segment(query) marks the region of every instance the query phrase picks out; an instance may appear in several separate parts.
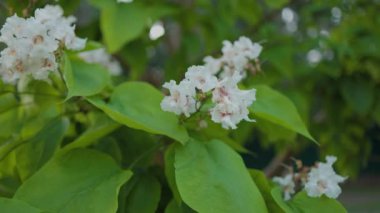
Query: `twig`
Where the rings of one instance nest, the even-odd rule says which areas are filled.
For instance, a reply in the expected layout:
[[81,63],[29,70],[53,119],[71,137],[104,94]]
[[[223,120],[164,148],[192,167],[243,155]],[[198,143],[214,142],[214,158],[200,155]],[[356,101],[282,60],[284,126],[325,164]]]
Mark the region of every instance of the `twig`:
[[291,155],[291,153],[290,149],[286,149],[275,156],[269,164],[264,170],[264,174],[265,173],[267,177],[272,177],[280,170],[282,166],[284,161]]

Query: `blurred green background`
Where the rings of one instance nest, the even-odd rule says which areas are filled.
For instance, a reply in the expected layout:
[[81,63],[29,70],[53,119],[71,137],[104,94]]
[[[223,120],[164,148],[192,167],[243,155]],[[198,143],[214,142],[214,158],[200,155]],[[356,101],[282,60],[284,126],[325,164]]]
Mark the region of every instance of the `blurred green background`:
[[[332,0],[328,1],[316,0],[174,0],[135,0],[117,7],[108,6],[107,0],[62,0],[58,1],[30,0],[0,0],[0,24],[4,23],[6,17],[16,12],[22,17],[31,14],[34,9],[49,3],[62,5],[67,15],[74,14],[77,18],[77,32],[79,36],[105,43],[108,48],[122,64],[125,70],[120,80],[146,80],[159,87],[166,81],[171,79],[180,80],[189,65],[202,64],[202,59],[207,55],[217,56],[220,52],[223,40],[234,40],[243,35],[263,45],[264,49],[260,57],[261,71],[254,73],[245,83],[249,88],[259,84],[267,84],[279,90],[293,101],[314,138],[319,142],[319,146],[305,138],[271,123],[258,120],[255,126],[245,123],[232,133],[234,137],[254,154],[243,154],[248,166],[265,169],[269,174],[276,174],[280,168],[276,164],[276,159],[286,163],[292,163],[291,156],[302,160],[309,165],[327,154],[338,156],[337,168],[341,174],[352,177],[344,187],[341,198],[350,212],[375,212],[380,210],[380,206],[375,199],[380,197],[380,37],[380,0]],[[118,47],[102,33],[102,28],[113,28],[113,33],[118,35],[122,46]]]

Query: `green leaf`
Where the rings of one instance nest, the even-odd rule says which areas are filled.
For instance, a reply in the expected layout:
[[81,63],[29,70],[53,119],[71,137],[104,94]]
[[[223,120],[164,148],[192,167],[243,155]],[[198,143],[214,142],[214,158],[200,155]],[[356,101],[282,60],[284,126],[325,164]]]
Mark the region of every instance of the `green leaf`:
[[[19,105],[16,101],[13,106],[9,106],[12,108],[6,107],[0,109],[0,124],[5,124],[7,125],[3,125],[0,129],[0,139],[7,139],[17,132],[18,129],[19,131],[20,125],[21,115],[19,107]],[[5,101],[6,97],[4,96],[0,96],[0,101]]]
[[220,213],[225,212],[268,212],[264,201],[257,187],[250,177],[240,156],[224,143],[216,140],[204,143],[192,139],[184,146],[177,145],[175,152],[175,177],[179,192],[183,201],[193,209],[199,212],[216,212]]
[[295,69],[294,66],[293,58],[295,54],[294,51],[294,47],[291,41],[289,41],[287,45],[278,45],[271,47],[270,48],[263,52],[263,56],[262,57],[269,61],[273,67],[285,77],[287,78],[291,78]]
[[165,210],[165,213],[182,213],[181,209],[180,208],[175,200],[176,199],[172,199],[168,204]]
[[99,142],[95,144],[95,145],[90,148],[92,148],[110,156],[114,159],[117,164],[122,164],[123,166],[126,167],[122,162],[122,158],[123,158],[120,146],[117,140],[114,138],[110,136],[111,137],[105,137],[99,140]]
[[344,213],[348,212],[345,209],[337,200],[329,198],[325,196],[323,196],[319,198],[312,198],[308,196],[307,195],[305,191],[300,191],[302,192],[297,193],[295,197],[291,200],[290,204],[294,209],[298,209],[303,212],[306,213],[318,213],[322,212],[327,213]]
[[256,86],[257,92],[256,97],[257,99],[254,103],[250,108],[253,113],[259,118],[264,119],[298,133],[302,135],[315,142],[316,142],[314,138],[309,133],[306,126],[302,120],[296,108],[292,102],[288,98],[277,91],[267,86],[263,85],[258,85],[260,86]]
[[193,213],[196,211],[194,211],[183,203],[180,205],[174,200],[176,199],[172,199],[168,204],[165,209],[165,213]]
[[284,201],[283,196],[282,189],[280,187],[276,187],[271,190],[271,194],[274,200],[285,213],[290,213],[299,212],[297,211],[292,209],[292,207],[288,205],[286,201]]
[[129,79],[133,80],[137,80],[142,78],[145,73],[146,69],[146,67],[148,64],[148,55],[146,49],[141,47],[146,45],[148,44],[144,43],[142,39],[139,39],[129,43],[120,51],[120,55],[122,59],[123,60],[127,62],[130,69],[128,74]]
[[265,1],[268,6],[273,9],[279,9],[286,5],[289,1],[290,0],[267,0]]
[[256,184],[260,191],[264,199],[269,212],[282,212],[280,207],[278,205],[273,198],[271,194],[272,186],[268,179],[262,171],[253,169],[250,169],[248,170],[252,178]]
[[0,113],[1,113],[8,110],[12,108],[16,105],[18,105],[18,102],[14,94],[11,92],[6,91],[6,92],[0,90]]
[[65,56],[64,73],[66,84],[68,90],[67,99],[76,96],[89,96],[97,94],[101,92],[110,82],[110,77],[109,73],[105,68],[100,65],[87,63],[75,57],[70,57],[66,54]]
[[51,158],[58,148],[69,125],[69,122],[67,118],[57,118],[48,123],[47,123],[45,127],[23,145],[16,150],[16,154],[17,166],[21,180],[25,180],[33,174],[39,169]]
[[127,181],[132,176],[132,172],[121,170],[110,157],[96,151],[83,149],[76,149],[58,156],[50,161],[40,170],[23,184],[17,191],[14,198],[24,201],[36,207],[47,211],[67,213],[76,212],[91,212],[93,213],[116,212],[118,204],[117,203],[118,191],[121,185]]
[[155,152],[160,145],[161,147],[161,143],[157,143],[157,136],[152,135],[140,130],[137,130],[126,127],[122,127],[112,134],[112,135],[118,142],[120,146],[122,154],[122,164],[129,168],[145,168],[151,165],[152,161],[153,161],[155,156]]
[[[249,154],[253,154],[252,152],[245,148],[242,144],[243,143],[239,143],[235,140],[231,139],[231,137],[230,132],[224,129],[223,129],[221,125],[214,122],[209,118],[202,120],[207,123],[207,127],[199,129],[199,119],[195,117],[195,120],[188,120],[186,123],[188,129],[196,129],[198,130],[194,132],[193,131],[191,135],[195,138],[195,136],[199,139],[206,141],[214,139],[217,139],[224,142],[225,143],[235,150],[241,153]],[[238,130],[241,130],[241,125]],[[207,109],[204,111],[206,112],[209,110]]]
[[144,8],[146,9],[146,13],[152,21],[153,22],[165,16],[172,16],[178,14],[180,10],[179,8],[168,5],[162,4],[158,4],[156,5],[152,5],[148,7]]
[[165,153],[164,160],[165,158],[165,175],[170,189],[176,202],[179,204],[183,201],[182,200],[179,193],[175,179],[175,169],[174,165],[175,161],[175,144],[171,144],[173,145],[169,146]]
[[66,146],[65,146],[63,150],[67,151],[76,148],[82,148],[90,145],[95,142],[99,139],[107,135],[119,127],[121,125],[117,123],[110,119],[109,117],[102,113],[90,113],[89,115],[90,123],[91,123],[87,130],[75,140],[71,143]]
[[3,125],[0,129],[0,144],[2,143],[2,139],[7,139],[13,135],[11,134],[15,134],[20,127],[20,120],[21,116],[19,108],[20,104],[15,95],[11,92],[6,91],[6,92],[0,90],[0,124],[5,124],[7,125]]
[[159,181],[154,177],[150,175],[141,175],[136,177],[137,179],[136,183],[133,186],[129,194],[128,194],[125,206],[125,213],[152,213],[156,212],[160,198],[161,193],[161,189]]
[[33,207],[24,202],[14,199],[0,198],[0,208],[2,213],[42,213],[43,211]]
[[249,23],[247,24],[253,25],[257,23],[262,15],[263,11],[263,10],[260,6],[260,2],[259,2],[255,0],[239,0],[236,5],[237,9],[236,10],[237,15],[241,17],[245,21]]
[[98,8],[101,8],[114,5],[115,4],[117,3],[115,1],[103,0],[88,0],[89,3],[94,6]]
[[111,4],[105,7],[102,7],[101,12],[100,20],[101,28],[104,38],[106,44],[109,52],[113,53],[117,51],[123,47],[126,43],[135,39],[143,33],[147,23],[147,16],[146,12],[143,7],[138,4],[134,3],[127,4]]
[[110,101],[107,103],[100,99],[95,97],[87,98],[91,103],[105,112],[109,116],[116,121],[131,128],[140,129],[155,134],[161,134],[172,138],[184,144],[188,139],[188,135],[186,129],[178,124],[178,118],[172,113],[162,111],[160,105],[163,96],[159,91],[149,84],[141,82],[129,82],[120,85],[116,88],[111,96]]
[[347,212],[343,206],[336,200],[323,196],[318,198],[314,198],[307,196],[306,192],[302,191],[298,193],[289,201],[284,201],[282,197],[281,188],[277,187],[272,190],[272,195],[274,199],[285,212],[288,213],[300,212],[305,213],[318,213],[322,212],[327,213],[345,213]]

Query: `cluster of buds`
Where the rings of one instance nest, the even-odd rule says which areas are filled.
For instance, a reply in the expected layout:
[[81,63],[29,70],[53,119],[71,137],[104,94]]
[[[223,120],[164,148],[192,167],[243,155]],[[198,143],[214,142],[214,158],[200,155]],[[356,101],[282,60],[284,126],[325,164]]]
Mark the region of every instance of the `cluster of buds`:
[[254,121],[248,117],[249,113],[248,107],[255,101],[256,89],[246,90],[242,90],[238,88],[238,83],[246,77],[246,72],[257,59],[262,50],[262,46],[245,37],[241,37],[233,43],[224,40],[222,51],[223,55],[219,58],[215,58],[208,56],[204,58],[205,65],[189,67],[183,80],[177,84],[173,79],[162,86],[170,91],[170,95],[165,97],[161,103],[161,108],[165,111],[173,112],[178,115],[184,115],[188,118],[192,114],[198,111],[203,102],[208,98],[203,98],[210,95],[213,106],[209,111],[212,121],[219,123],[226,129],[235,129],[241,120]]
[[291,168],[289,173],[282,177],[274,177],[272,181],[280,185],[283,191],[285,200],[289,200],[291,197],[291,195],[295,193],[297,189],[304,189],[309,197],[319,197],[323,195],[323,194],[330,198],[337,198],[341,193],[341,189],[339,184],[345,181],[348,177],[343,177],[339,175],[334,171],[333,166],[337,159],[335,156],[326,156],[326,163],[321,162],[317,162],[313,167],[309,167],[303,166],[301,161],[296,160],[296,164],[297,172],[294,172],[292,168]]
[[74,16],[64,17],[62,7],[48,5],[43,8],[35,11],[34,16],[26,19],[16,16],[8,17],[0,32],[0,42],[4,43],[8,46],[0,53],[0,74],[5,82],[14,83],[23,76],[30,75],[35,79],[44,80],[48,78],[49,73],[57,70],[58,66],[56,58],[57,49],[64,47],[73,50],[79,50],[84,48],[86,40],[76,37],[75,32],[75,27],[73,24],[75,20]]

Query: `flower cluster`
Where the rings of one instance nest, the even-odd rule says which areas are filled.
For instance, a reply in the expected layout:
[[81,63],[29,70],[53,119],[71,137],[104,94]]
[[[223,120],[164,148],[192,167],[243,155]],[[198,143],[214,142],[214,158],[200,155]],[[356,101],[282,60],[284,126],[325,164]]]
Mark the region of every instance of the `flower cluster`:
[[313,167],[308,175],[306,184],[305,185],[305,189],[308,195],[312,197],[320,197],[323,193],[328,197],[333,198],[337,198],[341,192],[341,189],[338,184],[344,182],[347,178],[336,174],[332,166],[337,159],[335,156],[326,156],[326,163],[319,162],[314,169]]
[[238,83],[246,77],[246,70],[252,66],[252,60],[257,59],[262,49],[261,45],[254,43],[249,39],[245,37],[241,37],[233,43],[224,40],[222,51],[223,55],[219,58],[215,58],[208,56],[204,58],[205,65],[189,67],[183,80],[177,84],[173,79],[162,86],[170,91],[170,95],[165,97],[161,103],[161,108],[165,111],[173,112],[178,115],[184,114],[187,118],[193,113],[197,112],[205,96],[211,95],[211,99],[213,106],[209,111],[212,121],[217,123],[221,123],[222,127],[228,129],[235,129],[241,120],[252,121],[248,116],[249,112],[247,108],[255,101],[255,89],[247,90],[242,90],[238,88]]
[[341,191],[339,184],[345,181],[348,178],[337,175],[332,166],[336,162],[337,158],[334,156],[327,156],[326,159],[327,163],[317,162],[315,166],[310,169],[303,167],[300,173],[290,173],[283,177],[274,177],[273,180],[274,182],[279,184],[282,188],[284,193],[284,199],[289,201],[291,195],[295,193],[296,183],[299,182],[303,186],[308,196],[313,197],[319,197],[323,195],[323,194],[330,198],[336,198],[340,195]]
[[92,50],[79,53],[79,57],[81,58],[88,63],[94,63],[99,64],[106,68],[108,71],[109,69],[110,74],[116,76],[121,75],[122,71],[122,69],[119,62],[112,57],[111,55],[106,52],[105,48],[100,48],[98,49]]
[[274,177],[272,181],[280,185],[283,191],[284,195],[284,200],[290,200],[291,196],[291,195],[295,193],[295,189],[296,185],[294,181],[294,177],[293,174],[288,174],[283,177]]
[[54,6],[48,5],[43,8],[35,11],[34,16],[26,19],[21,18],[16,15],[7,18],[5,23],[0,32],[0,42],[6,43],[7,47],[0,53],[0,74],[5,82],[14,83],[23,75],[31,75],[34,79],[38,79],[42,80],[47,79],[50,71],[55,71],[58,67],[56,59],[57,50],[61,47],[65,47],[72,50],[79,50],[85,47],[86,40],[78,38],[75,34],[74,17],[63,17],[63,9],[59,6]]

